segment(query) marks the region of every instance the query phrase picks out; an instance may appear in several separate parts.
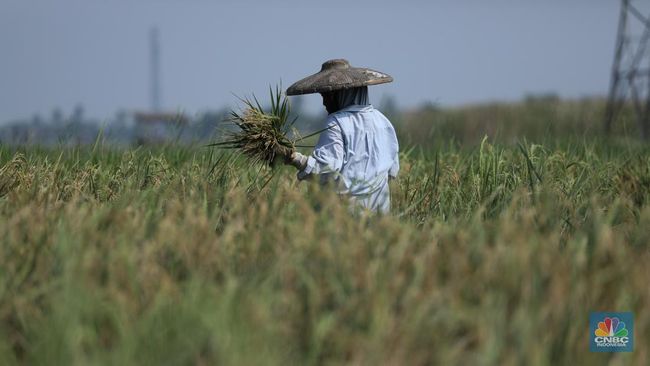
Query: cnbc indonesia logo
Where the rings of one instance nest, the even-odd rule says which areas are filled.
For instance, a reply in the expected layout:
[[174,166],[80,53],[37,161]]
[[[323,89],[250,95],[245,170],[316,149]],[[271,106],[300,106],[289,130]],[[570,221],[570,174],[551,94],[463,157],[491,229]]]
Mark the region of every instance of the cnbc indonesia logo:
[[628,341],[629,343],[628,331],[626,328],[625,323],[621,321],[616,317],[610,318],[606,317],[603,322],[598,322],[598,329],[595,330],[595,341],[599,347],[606,346],[625,346]]
[[590,327],[592,330],[590,351],[601,352],[628,352],[632,350],[633,344],[631,329],[632,325],[632,313],[592,313],[590,320]]

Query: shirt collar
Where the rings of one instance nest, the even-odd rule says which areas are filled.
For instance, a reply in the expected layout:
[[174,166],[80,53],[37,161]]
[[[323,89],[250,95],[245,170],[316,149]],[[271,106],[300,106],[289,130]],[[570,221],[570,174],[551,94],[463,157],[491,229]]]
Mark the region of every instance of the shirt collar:
[[334,113],[343,112],[367,112],[372,111],[373,107],[371,104],[367,104],[369,105],[351,105],[340,110]]

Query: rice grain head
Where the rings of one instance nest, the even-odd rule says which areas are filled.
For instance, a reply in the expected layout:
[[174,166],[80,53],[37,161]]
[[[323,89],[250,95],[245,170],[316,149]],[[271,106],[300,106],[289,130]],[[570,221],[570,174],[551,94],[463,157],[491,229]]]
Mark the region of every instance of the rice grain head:
[[238,150],[256,164],[260,163],[271,166],[279,153],[285,157],[290,156],[291,152],[295,149],[293,141],[289,139],[288,134],[295,122],[296,118],[289,122],[290,106],[288,98],[282,91],[280,86],[276,86],[275,91],[270,87],[271,108],[266,112],[254,95],[252,99],[240,98],[245,105],[241,112],[233,110],[226,121],[239,128],[235,131],[225,131],[226,139],[209,145]]

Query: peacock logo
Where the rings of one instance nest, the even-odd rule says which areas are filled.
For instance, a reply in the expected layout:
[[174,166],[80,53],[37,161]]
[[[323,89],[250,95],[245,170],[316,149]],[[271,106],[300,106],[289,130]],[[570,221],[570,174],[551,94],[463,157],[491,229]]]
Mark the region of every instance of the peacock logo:
[[618,317],[605,317],[604,321],[598,322],[598,329],[595,330],[595,336],[600,337],[625,337],[628,335],[628,331],[624,322],[620,321]]
[[596,312],[590,314],[590,323],[591,335],[590,350],[594,352],[631,352],[633,349],[633,314],[630,312]]

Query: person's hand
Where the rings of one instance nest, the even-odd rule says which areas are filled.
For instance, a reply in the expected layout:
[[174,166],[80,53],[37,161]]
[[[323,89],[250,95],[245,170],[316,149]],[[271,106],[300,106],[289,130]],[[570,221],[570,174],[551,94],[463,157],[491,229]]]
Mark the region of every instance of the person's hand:
[[288,164],[292,165],[300,171],[302,171],[307,166],[308,158],[307,156],[295,151],[291,154]]
[[294,152],[294,150],[288,147],[280,145],[276,145],[274,149],[274,157],[271,163],[271,166],[276,166],[280,164],[291,164],[291,158]]

